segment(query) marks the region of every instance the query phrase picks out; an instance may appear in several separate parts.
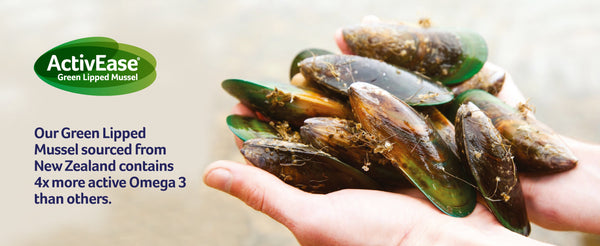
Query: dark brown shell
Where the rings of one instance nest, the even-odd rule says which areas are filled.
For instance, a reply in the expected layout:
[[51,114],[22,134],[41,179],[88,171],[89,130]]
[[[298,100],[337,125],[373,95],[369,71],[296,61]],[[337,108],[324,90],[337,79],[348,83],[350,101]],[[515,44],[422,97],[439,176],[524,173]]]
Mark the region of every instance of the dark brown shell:
[[453,123],[449,120],[434,106],[428,106],[424,107],[418,107],[417,111],[421,112],[425,117],[427,119],[431,122],[433,127],[455,155],[458,156],[457,146],[455,140],[455,127]]
[[379,185],[370,178],[359,171],[326,153],[304,144],[274,139],[255,138],[244,142],[241,152],[247,160],[256,166],[267,171],[276,176],[283,181],[304,191],[315,193],[329,193],[337,190],[354,188],[361,189],[381,189]]
[[495,127],[511,145],[511,151],[515,157],[515,161],[519,171],[541,173],[554,173],[569,170],[575,167],[578,161],[572,152],[559,136],[536,120],[516,110],[485,91],[479,90],[469,90],[458,96],[454,104],[456,109],[461,103],[471,102],[483,111],[492,121]]
[[372,23],[368,24],[351,26],[343,28],[343,38],[353,54],[377,59],[427,76],[435,80],[441,81],[445,84],[453,84],[467,80],[479,71],[487,59],[487,46],[484,39],[477,33],[461,30],[450,30],[438,28],[424,28],[408,25],[384,23]]
[[405,103],[379,87],[365,83],[354,83],[350,88],[349,95],[350,103],[357,119],[370,134],[375,135],[387,149],[381,153],[403,171],[406,177],[436,206],[442,211],[452,216],[463,217],[471,213],[475,206],[475,192],[473,188],[463,181],[467,177],[467,173],[457,158],[433,129],[430,122],[426,121],[419,113]]
[[387,189],[392,190],[398,188],[406,188],[412,186],[410,182],[405,178],[402,172],[380,153],[376,153],[377,145],[379,144],[375,138],[364,130],[361,125],[349,120],[327,117],[316,117],[305,120],[305,124],[300,128],[300,132],[302,139],[314,147],[328,153],[346,163],[361,171]]
[[468,165],[480,191],[491,211],[502,225],[511,230],[527,236],[531,230],[527,214],[524,197],[509,146],[503,143],[503,139],[490,120],[477,106],[470,102],[460,106],[457,113],[456,122],[456,140],[461,157]]
[[408,104],[422,106],[437,105],[449,102],[453,99],[453,95],[448,88],[425,77],[404,69],[396,67],[378,60],[358,56],[344,55],[325,55],[305,59],[299,64],[300,70],[303,76],[307,79],[315,82],[335,93],[343,96],[347,95],[349,86],[355,82],[366,82],[381,87]]

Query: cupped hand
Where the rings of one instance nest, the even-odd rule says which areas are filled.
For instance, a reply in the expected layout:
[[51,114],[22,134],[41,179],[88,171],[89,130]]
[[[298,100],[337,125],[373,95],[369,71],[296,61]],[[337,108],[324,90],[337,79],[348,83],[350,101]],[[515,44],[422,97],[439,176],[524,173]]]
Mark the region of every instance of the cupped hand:
[[[255,166],[227,161],[216,161],[208,167],[204,175],[204,182],[208,185],[238,198],[251,207],[268,215],[288,228],[302,245],[397,245],[401,244],[416,245],[446,244],[481,245],[496,243],[536,242],[512,232],[502,227],[485,207],[478,204],[473,213],[465,218],[456,218],[445,215],[436,208],[416,189],[401,190],[396,193],[372,190],[345,189],[323,195],[307,193],[288,185],[273,175]],[[237,105],[232,112],[243,115],[250,115],[251,111],[241,105]]]
[[[542,176],[524,173],[519,174],[526,203],[528,215],[532,222],[548,229],[557,230],[573,230],[591,233],[600,234],[600,197],[594,195],[597,191],[597,187],[600,183],[600,145],[581,142],[567,137],[560,136],[575,154],[579,161],[574,169],[564,172]],[[497,96],[502,100],[514,107],[527,101],[515,84],[511,76],[507,74],[503,88]]]
[[[395,193],[383,191],[348,189],[321,195],[307,193],[286,184],[266,171],[247,164],[242,164],[229,161],[217,161],[208,166],[204,175],[204,182],[208,185],[238,198],[251,207],[268,215],[288,228],[302,245],[346,245],[451,244],[474,245],[520,243],[535,244],[539,242],[509,231],[500,225],[484,205],[478,204],[473,213],[464,218],[456,218],[445,215],[436,208],[415,189],[402,190]],[[565,140],[573,150],[580,161],[575,169],[562,173],[545,176],[520,175],[530,218],[534,222],[550,229],[573,230],[600,233],[600,226],[598,222],[600,218],[600,198],[594,196],[594,186],[600,183],[600,168],[597,162],[600,147],[582,143],[565,138]],[[507,80],[499,97],[513,105],[524,101],[523,97],[508,75]],[[234,108],[233,114],[252,115],[252,111],[240,104]],[[343,52],[349,53],[339,31],[336,35],[336,42]],[[238,147],[243,143],[237,138]]]
[[[558,230],[575,230],[584,232],[600,234],[600,197],[596,195],[596,188],[600,183],[600,146],[598,145],[580,142],[566,137],[561,137],[579,159],[577,167],[569,171],[545,176],[521,174],[520,178],[526,201],[528,215],[532,222],[549,229]],[[516,108],[520,104],[529,103],[515,84],[510,74],[506,74],[504,85],[498,96],[503,101]],[[335,41],[343,54],[352,54],[344,40],[341,29],[335,33]],[[365,16],[362,23],[374,23],[381,22],[376,16]]]
[[[442,213],[436,208],[416,189],[401,190],[396,193],[372,190],[348,189],[321,195],[307,193],[288,185],[269,173],[251,165],[236,163],[229,161],[217,161],[209,166],[204,175],[204,180],[207,185],[225,192],[238,198],[251,207],[268,215],[288,228],[302,245],[394,245],[405,243],[410,245],[455,243],[480,245],[495,242],[536,242],[504,229],[485,207],[478,204],[473,213],[465,218],[453,218]],[[239,103],[233,110],[234,114],[253,116],[252,111]],[[237,144],[241,147],[241,141],[236,138]]]

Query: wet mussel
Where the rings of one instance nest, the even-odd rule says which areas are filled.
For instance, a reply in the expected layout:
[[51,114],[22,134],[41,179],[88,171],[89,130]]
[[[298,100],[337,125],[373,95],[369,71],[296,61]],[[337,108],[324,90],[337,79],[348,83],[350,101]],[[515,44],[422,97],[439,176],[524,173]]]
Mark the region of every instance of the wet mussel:
[[241,151],[245,158],[258,167],[278,176],[283,181],[302,190],[315,193],[328,193],[336,190],[353,188],[374,189],[381,187],[371,179],[359,171],[340,161],[336,158],[324,152],[305,144],[276,139],[262,138],[256,138],[245,141]]
[[386,150],[386,146],[374,136],[363,129],[361,124],[350,120],[328,117],[316,117],[305,120],[305,124],[300,129],[300,135],[307,143],[332,155],[337,157],[342,161],[363,172],[368,176],[372,178],[383,187],[388,190],[411,187],[410,182],[405,178],[400,170],[389,160],[380,153]]
[[467,164],[486,203],[499,222],[507,228],[524,235],[530,235],[530,226],[527,216],[523,194],[509,145],[505,144],[502,137],[489,118],[476,106],[472,102],[461,105],[457,112],[456,123],[456,140],[461,158]]
[[462,103],[471,102],[487,115],[492,121],[495,127],[510,144],[511,152],[515,157],[515,161],[519,170],[523,172],[548,173],[554,173],[568,170],[574,168],[577,163],[577,159],[572,152],[559,136],[546,126],[535,119],[528,116],[528,111],[519,110],[511,107],[492,95],[482,90],[468,90],[459,95],[454,102],[454,108],[458,108]]
[[411,107],[388,92],[376,86],[366,83],[357,82],[350,87],[349,99],[356,116],[365,129],[382,141],[384,146],[389,146],[382,154],[388,158],[394,165],[401,169],[406,176],[416,187],[420,189],[427,198],[442,211],[450,215],[460,217],[466,216],[474,209],[476,201],[475,192],[468,184],[463,181],[467,177],[464,169],[460,162],[433,128],[430,122],[425,120],[420,114]]
[[522,110],[506,105],[496,97],[508,75],[505,71],[487,61],[487,47],[480,35],[471,32],[404,25],[377,24],[354,26],[343,29],[343,38],[354,55],[341,55],[314,48],[301,51],[293,60],[290,71],[291,83],[273,83],[231,79],[223,81],[222,87],[255,113],[256,117],[232,115],[227,118],[227,123],[232,132],[244,142],[240,152],[250,163],[269,172],[288,184],[308,192],[327,193],[343,189],[375,189],[395,192],[403,188],[416,187],[441,211],[454,217],[465,217],[474,210],[478,192],[501,225],[526,236],[531,231],[517,172],[531,172],[541,175],[569,170],[576,166],[577,159],[556,134]]
[[323,55],[334,54],[331,52],[323,49],[315,48],[311,48],[300,51],[296,56],[295,56],[292,62],[290,69],[290,79],[291,79],[297,74],[300,72],[300,67],[299,69],[298,63],[308,58],[311,58]]
[[376,59],[423,74],[433,79],[441,81],[445,84],[452,84],[459,83],[470,78],[480,70],[487,59],[487,46],[484,39],[478,34],[468,31],[416,26],[404,24],[378,23],[370,23],[345,27],[342,31],[344,40],[353,54]]
[[416,106],[435,105],[443,104],[449,102],[454,98],[448,88],[425,77],[402,68],[395,67],[384,62],[373,59],[358,56],[346,55],[323,55],[305,59],[298,64],[301,73],[307,80],[316,82],[318,84],[336,94],[347,96],[349,88],[353,82],[367,82],[378,86],[388,91],[397,97],[403,100],[410,105]]
[[229,79],[222,82],[222,87],[233,96],[239,99],[241,103],[269,119],[275,120],[286,121],[295,126],[301,126],[306,118],[322,116],[328,116],[346,118],[352,117],[350,109],[347,104],[341,101],[321,95],[313,91],[302,89],[289,84],[281,84],[265,82],[253,82],[245,80],[233,79]]

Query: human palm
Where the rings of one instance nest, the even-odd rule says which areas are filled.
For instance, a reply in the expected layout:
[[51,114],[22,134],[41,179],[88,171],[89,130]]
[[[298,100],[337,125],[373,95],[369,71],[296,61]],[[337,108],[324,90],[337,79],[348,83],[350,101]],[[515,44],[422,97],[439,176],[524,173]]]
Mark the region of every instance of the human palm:
[[[483,205],[478,204],[473,213],[465,218],[456,218],[445,215],[436,208],[416,189],[406,189],[390,192],[370,190],[346,189],[323,195],[306,193],[286,184],[274,176],[252,165],[235,163],[227,161],[218,161],[208,167],[204,179],[207,184],[237,197],[253,208],[270,216],[290,229],[302,245],[367,245],[413,243],[424,244],[447,242],[482,244],[493,238],[493,242],[503,242],[529,240],[503,228]],[[236,114],[252,116],[253,112],[239,103],[232,111]],[[242,143],[237,138],[238,146]]]
[[[288,227],[302,245],[338,245],[441,244],[472,244],[476,245],[500,243],[540,243],[503,228],[484,205],[478,204],[473,213],[464,218],[456,218],[445,215],[437,209],[416,189],[406,189],[395,192],[350,189],[342,190],[323,195],[306,193],[286,184],[274,176],[254,166],[226,161],[217,161],[207,168],[204,178],[206,184],[237,197],[253,208],[266,214]],[[600,182],[600,166],[597,161],[600,156],[600,147],[564,138],[579,159],[577,167],[566,172],[544,176],[524,175],[520,176],[528,214],[532,222],[551,229],[568,230],[576,230],[600,234],[600,197],[594,196],[595,188]],[[526,101],[508,75],[504,87],[498,97],[512,105]],[[254,115],[251,111],[239,103],[233,110],[233,114]],[[347,51],[339,33],[335,38],[342,52]],[[240,147],[241,141],[236,139]]]
[[[528,215],[531,221],[545,228],[557,230],[575,230],[592,233],[600,234],[600,197],[591,195],[597,193],[596,188],[600,181],[600,145],[585,143],[565,137],[561,137],[579,159],[576,168],[565,172],[548,175],[521,174],[520,179],[526,202]],[[526,103],[526,100],[513,82],[512,78],[508,74],[503,88],[498,97],[508,104],[516,107],[520,103]]]

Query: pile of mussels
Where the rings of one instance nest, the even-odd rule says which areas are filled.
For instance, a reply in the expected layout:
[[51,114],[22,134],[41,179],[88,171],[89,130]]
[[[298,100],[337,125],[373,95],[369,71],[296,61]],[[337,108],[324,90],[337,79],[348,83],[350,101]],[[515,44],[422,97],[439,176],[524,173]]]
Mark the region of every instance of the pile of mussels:
[[506,74],[501,68],[487,62],[487,45],[481,36],[473,32],[398,24],[370,24],[343,28],[343,38],[354,55],[341,55],[318,49],[308,49],[299,53],[293,61],[290,73],[291,84],[282,84],[230,79],[223,81],[222,87],[256,113],[257,118],[231,114],[227,119],[228,127],[244,142],[241,152],[250,163],[271,173],[287,183],[307,192],[326,193],[348,188],[363,189],[395,190],[415,186],[441,211],[451,216],[464,217],[472,212],[476,203],[476,192],[480,193],[490,210],[503,226],[526,236],[531,232],[517,171],[544,174],[566,171],[575,167],[578,160],[554,132],[528,115],[525,104],[515,109],[495,97],[502,87]]

